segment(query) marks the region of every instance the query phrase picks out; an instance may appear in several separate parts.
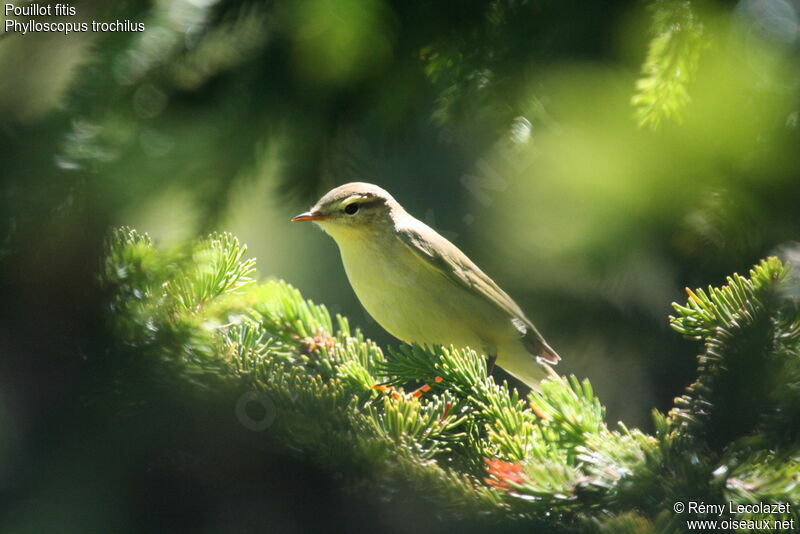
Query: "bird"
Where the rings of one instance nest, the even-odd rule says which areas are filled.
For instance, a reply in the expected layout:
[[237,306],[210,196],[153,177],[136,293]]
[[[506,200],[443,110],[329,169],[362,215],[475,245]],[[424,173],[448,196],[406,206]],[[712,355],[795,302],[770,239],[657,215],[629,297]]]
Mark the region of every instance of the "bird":
[[407,212],[385,189],[369,183],[353,182],[336,187],[321,197],[311,209],[292,218],[293,222],[312,221],[333,239],[338,246],[347,277],[362,306],[381,327],[402,342],[424,346],[469,347],[487,358],[487,368],[490,373],[495,363],[528,386],[537,389],[542,379],[556,375],[551,366],[561,359],[510,296],[503,290],[456,246],[433,229]]

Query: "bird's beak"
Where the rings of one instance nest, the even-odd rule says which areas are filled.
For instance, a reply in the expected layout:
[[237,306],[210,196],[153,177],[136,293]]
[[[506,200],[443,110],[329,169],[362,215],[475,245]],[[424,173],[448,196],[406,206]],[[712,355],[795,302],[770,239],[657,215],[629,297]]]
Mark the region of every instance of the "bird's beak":
[[308,211],[297,215],[291,219],[292,222],[311,221],[323,220],[327,217],[315,213],[311,211]]

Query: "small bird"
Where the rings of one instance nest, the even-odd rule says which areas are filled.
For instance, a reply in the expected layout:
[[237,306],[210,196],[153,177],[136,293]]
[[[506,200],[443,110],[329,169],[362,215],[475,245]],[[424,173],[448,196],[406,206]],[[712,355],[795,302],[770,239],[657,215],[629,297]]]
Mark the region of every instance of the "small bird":
[[542,379],[555,374],[548,364],[556,364],[560,359],[514,301],[458,248],[434,230],[408,213],[387,191],[373,184],[356,182],[340,186],[327,193],[308,211],[293,217],[291,221],[314,221],[337,242],[349,281],[364,308],[390,334],[406,343],[467,347],[484,352],[491,370],[495,363],[529,386],[535,388]]

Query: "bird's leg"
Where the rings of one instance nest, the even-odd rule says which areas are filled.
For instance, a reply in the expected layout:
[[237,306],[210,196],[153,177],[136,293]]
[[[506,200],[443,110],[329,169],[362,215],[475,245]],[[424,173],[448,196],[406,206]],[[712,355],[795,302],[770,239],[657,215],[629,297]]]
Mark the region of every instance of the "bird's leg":
[[489,355],[487,358],[487,376],[491,374],[494,368],[497,359],[497,355]]

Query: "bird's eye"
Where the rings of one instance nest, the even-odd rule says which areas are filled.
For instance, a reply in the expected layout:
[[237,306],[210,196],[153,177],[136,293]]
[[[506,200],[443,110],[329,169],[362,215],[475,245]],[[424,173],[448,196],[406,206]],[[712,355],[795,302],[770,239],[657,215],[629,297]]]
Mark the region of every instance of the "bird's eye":
[[360,206],[356,203],[352,203],[345,206],[344,210],[347,214],[351,215],[355,214],[358,210]]

